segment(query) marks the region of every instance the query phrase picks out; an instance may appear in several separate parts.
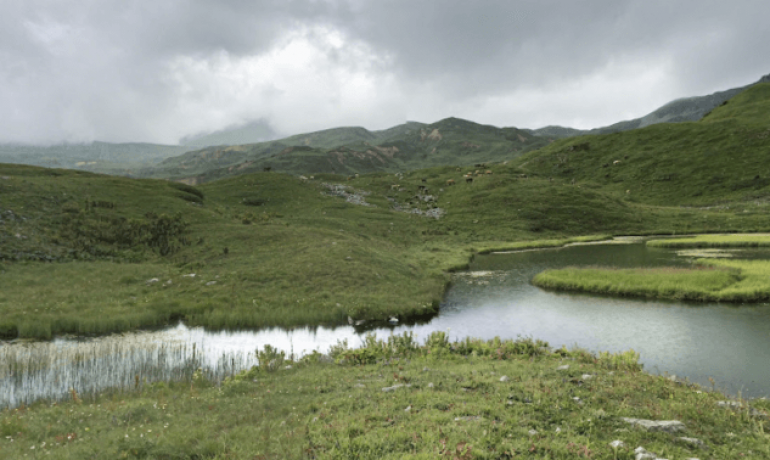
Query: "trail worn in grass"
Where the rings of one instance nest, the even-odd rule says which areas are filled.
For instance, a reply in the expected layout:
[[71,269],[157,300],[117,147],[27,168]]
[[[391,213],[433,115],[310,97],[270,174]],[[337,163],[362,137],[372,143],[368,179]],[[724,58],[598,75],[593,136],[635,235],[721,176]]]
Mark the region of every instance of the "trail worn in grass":
[[[545,343],[528,339],[516,341],[467,341],[451,344],[439,333],[430,337],[426,346],[416,346],[409,336],[393,337],[387,342],[370,341],[358,350],[335,349],[333,354],[341,364],[322,364],[317,354],[292,364],[291,369],[253,369],[217,388],[197,376],[187,383],[145,385],[132,394],[106,394],[93,399],[76,397],[74,401],[52,405],[42,403],[0,413],[0,455],[4,458],[137,458],[320,459],[441,458],[454,459],[553,458],[634,459],[637,446],[664,458],[767,458],[770,454],[770,436],[764,432],[768,401],[736,402],[734,410],[719,406],[725,395],[641,372],[634,353],[594,356],[580,349],[551,351]],[[624,418],[682,422],[678,431],[647,431],[628,422]],[[609,444],[616,440],[623,442],[615,448]]]
[[532,282],[537,286],[550,289],[624,296],[718,302],[758,302],[770,299],[770,261],[758,260],[719,260],[710,258],[697,260],[697,265],[691,269],[673,268],[650,268],[628,269],[600,268],[570,268],[545,271],[535,276]]

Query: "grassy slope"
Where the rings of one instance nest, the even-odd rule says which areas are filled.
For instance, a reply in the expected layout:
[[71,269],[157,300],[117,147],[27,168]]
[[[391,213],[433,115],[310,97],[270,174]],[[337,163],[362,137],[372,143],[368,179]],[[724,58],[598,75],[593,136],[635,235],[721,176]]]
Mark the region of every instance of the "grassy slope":
[[764,204],[767,200],[770,177],[767,173],[770,159],[766,155],[770,142],[770,82],[749,88],[697,123],[662,124],[628,132],[599,136],[587,136],[557,141],[541,150],[524,155],[516,163],[528,171],[565,180],[597,185],[605,189],[627,194],[630,200],[651,204],[701,206],[737,201],[753,201]]
[[[436,334],[430,347],[413,348],[406,339],[374,344],[359,350],[337,352],[349,365],[313,363],[313,356],[289,370],[248,372],[217,388],[197,378],[185,383],[144,385],[131,394],[109,394],[55,405],[42,404],[0,413],[0,457],[11,458],[36,455],[60,459],[111,458],[195,459],[200,458],[256,459],[330,458],[416,458],[493,459],[521,457],[561,459],[565,458],[632,459],[637,445],[666,458],[767,458],[770,454],[770,436],[764,432],[761,419],[749,415],[747,408],[734,412],[716,406],[722,395],[640,372],[634,353],[594,356],[580,349],[549,351],[546,344],[525,340],[515,342],[471,341],[452,344],[451,348]],[[650,432],[632,428],[621,417],[682,421],[686,428],[680,433]],[[709,451],[675,440],[680,435],[703,440]],[[411,386],[384,393],[383,388],[406,382]],[[767,401],[754,401],[751,406],[764,411],[770,409]],[[620,438],[625,444],[614,450],[609,443]],[[568,370],[556,369],[568,363]]]

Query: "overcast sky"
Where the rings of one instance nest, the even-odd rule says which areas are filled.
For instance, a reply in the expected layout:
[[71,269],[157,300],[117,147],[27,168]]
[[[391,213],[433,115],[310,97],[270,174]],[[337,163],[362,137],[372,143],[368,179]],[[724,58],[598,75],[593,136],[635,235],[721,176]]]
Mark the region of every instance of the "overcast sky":
[[497,126],[536,128],[548,125],[593,128],[644,115],[675,98],[705,94],[751,83],[770,72],[770,2],[763,0],[516,0],[501,1],[427,0],[3,0],[0,4],[0,142],[46,143],[91,141],[176,143],[184,136],[262,119],[278,133],[287,135],[340,126],[360,126],[380,130],[409,120],[430,122],[453,116]]

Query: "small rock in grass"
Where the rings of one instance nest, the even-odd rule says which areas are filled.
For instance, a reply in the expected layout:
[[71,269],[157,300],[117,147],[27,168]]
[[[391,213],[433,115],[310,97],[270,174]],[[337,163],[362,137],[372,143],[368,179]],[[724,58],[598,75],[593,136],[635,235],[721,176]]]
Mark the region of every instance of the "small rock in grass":
[[190,273],[192,274],[182,275],[183,278],[188,278],[186,277],[193,278],[197,275],[194,273]]
[[461,417],[457,417],[453,420],[458,421],[479,421],[483,418],[480,416],[459,416]]
[[412,407],[411,405],[407,407],[404,411],[406,412],[410,412]]
[[506,382],[510,380],[509,377],[504,375],[505,376],[503,376],[498,380],[501,382]]
[[583,374],[581,377],[582,380],[587,380],[593,378],[593,375],[591,374]]
[[535,436],[539,433],[536,430],[532,429],[528,431],[528,434],[531,436]]
[[662,459],[658,459],[657,455],[653,453],[647,451],[643,447],[639,446],[634,450],[635,456],[635,460],[664,460]]
[[283,368],[286,370],[288,370],[292,369],[292,366],[291,365],[287,365]]
[[149,280],[148,279],[147,284],[153,284],[159,282],[159,279],[157,278],[153,278]]
[[622,420],[633,425],[643,428],[648,431],[662,431],[671,433],[686,429],[685,425],[679,421],[657,421],[633,418],[621,417]]
[[365,385],[361,383],[357,383],[353,386],[356,388],[365,388]]
[[428,388],[434,388],[434,384],[431,382],[429,383],[428,384]]
[[566,365],[559,366],[555,369],[558,370],[567,370],[569,369],[569,365],[568,364]]
[[424,372],[428,372],[430,369],[427,367],[425,367],[421,370]]
[[616,449],[622,447],[626,446],[625,445],[622,440],[615,440],[608,444],[613,448]]
[[390,387],[386,387],[382,388],[382,391],[385,392],[390,392],[394,391],[399,388],[404,387],[411,387],[411,384],[403,385],[405,384],[397,384]]
[[691,445],[705,449],[707,449],[707,447],[703,441],[699,439],[695,438],[683,437],[678,437],[677,440]]
[[210,281],[205,284],[207,286],[215,285],[218,282],[216,281]]

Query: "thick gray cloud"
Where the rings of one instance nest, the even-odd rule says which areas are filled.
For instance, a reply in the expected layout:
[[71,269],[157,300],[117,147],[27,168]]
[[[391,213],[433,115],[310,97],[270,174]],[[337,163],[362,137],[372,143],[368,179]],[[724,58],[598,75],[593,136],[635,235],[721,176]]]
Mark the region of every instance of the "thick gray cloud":
[[589,128],[643,115],[674,98],[702,94],[750,83],[770,71],[764,57],[770,54],[769,2],[763,1],[665,0],[521,1],[397,0],[265,0],[261,1],[147,0],[9,0],[0,5],[0,142],[143,141],[174,143],[183,136],[259,119],[267,120],[277,132],[287,134],[342,125],[361,125],[378,130],[411,119],[429,122],[453,115],[499,126],[539,127],[550,123]]

